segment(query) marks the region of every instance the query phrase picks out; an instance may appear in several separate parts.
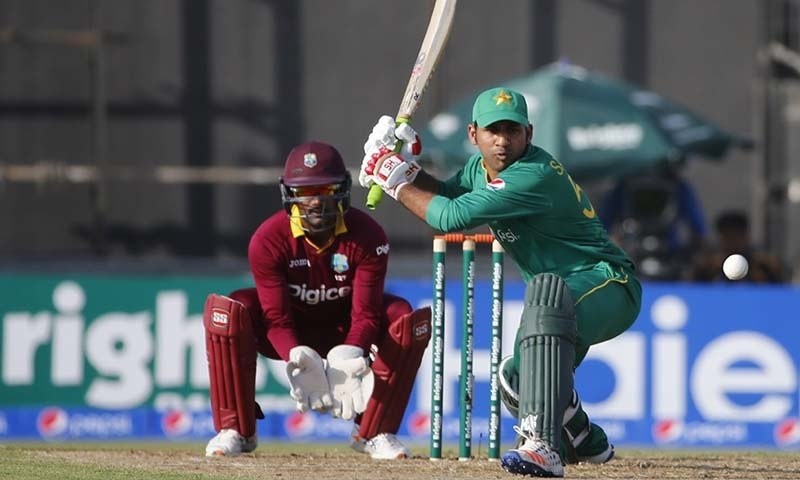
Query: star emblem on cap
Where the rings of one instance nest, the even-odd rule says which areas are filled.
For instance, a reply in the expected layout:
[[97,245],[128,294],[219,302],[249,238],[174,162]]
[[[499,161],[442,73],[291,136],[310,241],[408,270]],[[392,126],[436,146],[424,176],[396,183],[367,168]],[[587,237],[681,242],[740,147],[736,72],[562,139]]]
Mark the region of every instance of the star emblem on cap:
[[502,104],[511,104],[512,96],[508,94],[505,90],[502,90],[496,94],[493,98],[495,101],[497,106],[501,105]]

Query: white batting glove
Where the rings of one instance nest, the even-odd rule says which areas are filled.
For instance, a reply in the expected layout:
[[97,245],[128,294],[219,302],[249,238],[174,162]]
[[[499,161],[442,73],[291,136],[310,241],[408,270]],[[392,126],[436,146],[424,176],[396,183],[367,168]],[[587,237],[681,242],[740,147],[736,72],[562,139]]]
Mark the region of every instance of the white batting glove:
[[333,416],[349,420],[365,411],[374,386],[374,375],[368,364],[363,351],[360,347],[349,345],[338,345],[330,350],[327,356],[327,375],[333,398],[333,407],[331,412]]
[[365,156],[362,162],[359,178],[378,185],[389,195],[396,200],[399,192],[403,187],[413,182],[417,175],[421,170],[420,165],[414,160],[407,162],[400,156],[385,147],[381,147],[379,151],[370,156]]
[[316,351],[307,346],[296,346],[289,351],[290,359],[286,366],[287,375],[290,385],[290,395],[296,402],[296,407],[299,412],[305,412],[310,409],[323,412],[328,411],[333,405],[332,399],[323,361]]
[[[421,154],[422,144],[416,131],[406,123],[397,125],[393,117],[385,115],[380,118],[373,128],[364,146],[365,155],[362,167],[375,155],[381,156],[382,148],[384,152],[393,151],[396,146],[398,139],[403,141],[403,147],[399,153],[402,157],[414,160]],[[362,187],[368,188],[374,183],[374,179],[362,168],[359,177],[359,182]]]
[[364,146],[364,154],[370,155],[378,151],[382,146],[394,151],[398,139],[403,141],[403,147],[399,153],[406,158],[415,159],[422,153],[422,146],[421,141],[417,133],[409,124],[405,123],[396,124],[395,120],[391,116],[385,115],[380,117],[378,121],[373,128]]

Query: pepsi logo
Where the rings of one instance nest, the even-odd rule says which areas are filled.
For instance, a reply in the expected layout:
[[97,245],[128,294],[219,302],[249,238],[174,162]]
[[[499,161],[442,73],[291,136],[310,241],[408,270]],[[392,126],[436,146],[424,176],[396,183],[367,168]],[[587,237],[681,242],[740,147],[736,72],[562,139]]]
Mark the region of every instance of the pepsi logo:
[[68,426],[69,420],[68,414],[60,408],[56,407],[47,407],[38,414],[36,424],[39,434],[43,437],[49,438],[63,434],[66,430]]
[[411,436],[420,437],[427,436],[430,432],[430,414],[426,412],[416,411],[413,412],[408,421],[408,431]]
[[190,431],[193,422],[191,415],[184,411],[180,410],[173,410],[163,414],[161,420],[161,426],[164,433],[168,436],[178,436],[183,435]]
[[652,428],[652,435],[654,440],[659,443],[666,443],[675,441],[679,439],[683,433],[684,426],[682,421],[677,420],[662,420],[655,423]]
[[315,426],[315,420],[313,415],[305,413],[294,412],[288,415],[287,416],[284,422],[284,427],[286,432],[289,437],[301,437],[310,435],[313,431]]
[[787,418],[776,425],[774,432],[774,437],[777,445],[784,446],[800,444],[800,418]]

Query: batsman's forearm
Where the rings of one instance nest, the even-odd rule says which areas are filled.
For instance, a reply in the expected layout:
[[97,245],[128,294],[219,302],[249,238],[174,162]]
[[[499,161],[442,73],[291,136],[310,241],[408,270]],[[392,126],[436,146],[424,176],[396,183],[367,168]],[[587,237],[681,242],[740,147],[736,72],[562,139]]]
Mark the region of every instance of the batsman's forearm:
[[423,170],[421,170],[416,177],[413,184],[414,186],[423,191],[434,194],[438,194],[440,190],[442,182],[429,174]]
[[[414,183],[408,184],[401,189],[398,194],[397,200],[412,213],[423,221],[426,221],[426,212],[431,200],[436,194],[425,189],[420,188],[418,184],[420,177],[424,172],[421,172],[418,176]],[[421,185],[428,186],[425,181]]]

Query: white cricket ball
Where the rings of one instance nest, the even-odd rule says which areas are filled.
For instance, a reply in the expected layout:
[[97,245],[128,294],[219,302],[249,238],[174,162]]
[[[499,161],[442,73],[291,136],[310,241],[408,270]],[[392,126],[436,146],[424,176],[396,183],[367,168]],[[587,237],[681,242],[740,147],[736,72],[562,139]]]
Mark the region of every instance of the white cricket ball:
[[739,254],[732,254],[725,259],[722,268],[726,277],[731,280],[739,280],[743,278],[747,275],[749,268],[749,264],[745,257]]

